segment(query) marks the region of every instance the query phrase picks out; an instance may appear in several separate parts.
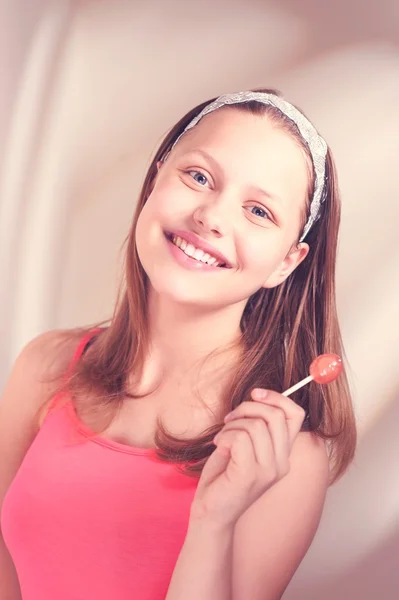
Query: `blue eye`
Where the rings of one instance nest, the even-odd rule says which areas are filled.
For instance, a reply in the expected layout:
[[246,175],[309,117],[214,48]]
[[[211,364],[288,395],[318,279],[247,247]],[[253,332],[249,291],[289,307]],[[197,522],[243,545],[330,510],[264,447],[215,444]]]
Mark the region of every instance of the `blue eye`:
[[270,219],[270,217],[266,210],[265,210],[259,206],[254,206],[250,208],[251,211],[254,215],[263,219],[265,218]]
[[187,172],[191,177],[192,175],[191,174],[193,173],[197,175],[197,177],[193,176],[193,179],[198,183],[201,185],[205,185],[208,181],[208,180],[204,174],[199,171],[192,170]]

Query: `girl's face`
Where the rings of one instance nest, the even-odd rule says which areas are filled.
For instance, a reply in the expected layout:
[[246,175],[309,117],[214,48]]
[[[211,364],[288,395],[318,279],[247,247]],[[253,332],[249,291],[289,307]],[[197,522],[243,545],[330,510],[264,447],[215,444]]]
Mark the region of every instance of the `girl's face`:
[[273,287],[281,283],[305,257],[309,248],[305,243],[292,247],[300,232],[309,183],[309,165],[305,154],[295,139],[265,116],[260,117],[229,108],[218,110],[205,117],[191,130],[183,136],[164,163],[158,163],[158,172],[153,189],[139,217],[136,234],[137,248],[140,260],[154,290],[159,294],[180,303],[217,308],[244,302],[261,287]]

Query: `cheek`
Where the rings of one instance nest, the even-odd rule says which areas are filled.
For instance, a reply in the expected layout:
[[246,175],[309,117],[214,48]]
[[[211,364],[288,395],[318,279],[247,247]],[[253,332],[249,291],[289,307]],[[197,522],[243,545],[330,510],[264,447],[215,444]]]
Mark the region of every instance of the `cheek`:
[[279,244],[274,235],[270,232],[262,232],[262,235],[256,235],[248,236],[246,240],[242,240],[237,245],[240,264],[243,270],[249,274],[263,278],[269,276],[280,263],[283,258],[283,254],[279,248]]
[[156,199],[151,194],[147,200],[140,213],[137,223],[135,236],[136,238],[136,246],[139,257],[143,267],[147,271],[151,261],[152,249],[155,242],[160,235],[159,220],[157,212],[158,210]]
[[187,213],[189,203],[187,197],[182,190],[181,186],[173,185],[169,182],[163,182],[157,184],[148,198],[140,213],[137,224],[136,231],[136,246],[142,264],[146,269],[150,254],[159,244],[159,240],[163,230],[166,230],[172,226],[182,223]]
[[153,232],[158,231],[160,226],[162,227],[162,223],[170,210],[170,204],[173,204],[168,199],[168,195],[157,190],[154,190],[150,195],[142,209],[137,222],[136,235],[137,244],[139,245],[152,238]]
[[147,201],[148,205],[148,213],[152,219],[164,224],[172,223],[181,216],[185,216],[190,210],[191,205],[189,191],[180,183],[165,181],[157,186]]
[[151,205],[148,199],[146,203],[143,207],[139,215],[136,228],[136,240],[138,247],[144,241],[148,232],[149,224],[151,221],[152,214]]

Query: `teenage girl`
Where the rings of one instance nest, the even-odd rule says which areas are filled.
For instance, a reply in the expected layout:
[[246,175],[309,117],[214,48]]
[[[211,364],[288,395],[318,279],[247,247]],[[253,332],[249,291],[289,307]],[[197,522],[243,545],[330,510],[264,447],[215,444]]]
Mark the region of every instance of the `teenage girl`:
[[320,521],[327,488],[344,473],[354,456],[356,433],[351,400],[345,375],[326,387],[313,382],[287,399],[281,392],[308,375],[309,365],[317,355],[328,352],[343,355],[335,302],[335,267],[340,205],[332,156],[323,139],[299,110],[269,89],[225,95],[195,107],[178,122],[162,142],[147,172],[128,239],[125,276],[111,320],[86,329],[47,332],[29,343],[17,359],[0,405],[0,600],[279,600],[311,543]]

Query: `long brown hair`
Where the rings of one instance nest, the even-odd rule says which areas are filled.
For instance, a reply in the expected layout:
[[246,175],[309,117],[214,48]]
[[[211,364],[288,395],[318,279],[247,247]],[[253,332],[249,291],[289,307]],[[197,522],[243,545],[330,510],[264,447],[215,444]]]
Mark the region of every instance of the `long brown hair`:
[[[249,398],[254,386],[282,391],[303,378],[308,372],[309,365],[317,355],[332,352],[344,357],[337,315],[335,292],[335,266],[340,213],[340,203],[335,169],[330,150],[327,155],[324,199],[319,218],[308,234],[306,240],[310,247],[308,256],[281,285],[272,289],[261,289],[249,298],[241,320],[243,354],[221,400],[227,413]],[[80,411],[93,411],[104,418],[100,433],[109,425],[126,397],[125,382],[130,373],[140,373],[148,350],[147,307],[147,277],[138,257],[135,234],[138,217],[152,189],[157,172],[157,164],[167,153],[186,126],[212,99],[197,106],[186,114],[168,133],[155,153],[144,181],[130,231],[126,240],[125,271],[112,318],[90,349],[81,359],[66,384]],[[294,400],[307,411],[302,430],[311,431],[326,440],[330,459],[331,483],[343,474],[353,458],[356,444],[356,430],[351,398],[346,375],[342,375],[327,387],[313,383],[295,392]],[[156,437],[157,453],[163,460],[177,463],[187,473],[198,474],[214,449],[212,439],[224,424],[218,423],[194,439],[184,440],[171,436],[159,421]],[[266,114],[292,135],[310,157],[308,149],[295,125],[276,109],[253,102],[231,106],[228,110],[246,110],[258,115]],[[313,174],[309,186],[309,200],[312,194]],[[255,89],[263,92],[278,93],[273,90]],[[74,333],[84,334],[82,329]]]

